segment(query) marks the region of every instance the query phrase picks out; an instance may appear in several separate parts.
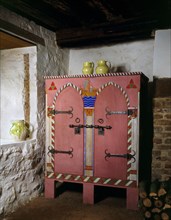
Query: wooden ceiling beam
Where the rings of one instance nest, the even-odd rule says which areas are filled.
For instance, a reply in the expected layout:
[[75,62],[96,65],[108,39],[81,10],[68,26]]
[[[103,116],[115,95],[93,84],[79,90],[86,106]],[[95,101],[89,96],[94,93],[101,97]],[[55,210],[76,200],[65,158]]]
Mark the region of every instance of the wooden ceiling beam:
[[89,33],[89,35],[85,36],[85,34],[71,37],[69,38],[57,38],[57,42],[58,46],[65,48],[70,48],[79,47],[90,46],[95,45],[93,46],[102,45],[109,45],[113,43],[114,44],[118,43],[127,42],[135,40],[139,40],[148,39],[152,38],[152,32],[150,27],[149,29],[143,30],[137,30],[127,31],[116,33],[112,32],[114,33],[107,35],[101,32],[96,31],[98,32]]
[[130,1],[126,0],[115,1],[111,0],[73,0],[75,1],[67,0],[36,0],[32,1],[28,0],[15,0],[15,5],[13,0],[1,0],[1,5],[18,14],[52,31],[56,32],[57,41],[60,46],[67,47],[72,47],[85,44],[88,45],[88,42],[91,46],[93,41],[95,45],[100,45],[101,42],[123,42],[123,40],[131,39],[135,40],[146,37],[150,37],[152,31],[156,29],[170,28],[170,11],[169,0],[149,0],[143,0],[139,2],[135,0]]
[[7,0],[9,1],[3,0],[1,0],[1,5],[18,14],[28,19],[33,21],[37,24],[45,27],[48,29],[53,30],[51,31],[56,31],[57,27],[61,28],[61,21],[57,20],[59,19],[54,18],[50,15],[47,14],[49,13],[44,13],[40,10],[31,5],[27,2],[23,2],[23,0],[15,0],[15,5],[13,1],[14,0]]
[[0,19],[0,30],[1,30],[12,35],[20,38],[24,40],[34,44],[37,45],[35,44],[40,44],[44,46],[45,46],[45,42],[43,38],[40,38],[40,37],[25,30],[24,30],[17,26]]
[[80,29],[81,28],[68,29],[56,32],[56,36],[58,45],[62,47],[77,47],[81,45],[87,44],[89,41],[89,45],[96,44],[96,45],[103,42],[120,42],[118,41],[123,42],[123,40],[129,39],[140,39],[140,35],[142,35],[142,38],[151,38],[151,34],[153,30],[157,27],[157,22],[156,20],[153,20],[144,22],[140,21],[136,21],[122,22],[121,23],[99,26],[93,26],[88,28],[84,28]]

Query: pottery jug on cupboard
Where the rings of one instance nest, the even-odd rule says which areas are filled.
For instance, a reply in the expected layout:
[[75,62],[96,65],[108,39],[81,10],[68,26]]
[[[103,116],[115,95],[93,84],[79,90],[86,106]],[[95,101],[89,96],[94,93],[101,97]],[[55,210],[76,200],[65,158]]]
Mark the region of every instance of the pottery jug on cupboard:
[[30,138],[30,136],[33,131],[33,127],[34,126],[30,125],[23,120],[14,120],[16,121],[12,121],[12,126],[10,130],[10,134],[12,135],[15,140],[19,141],[23,141],[27,139],[29,136]]
[[83,64],[82,73],[86,75],[87,74],[93,74],[94,70],[94,63],[92,62],[84,62]]
[[111,65],[109,61],[101,60],[100,59],[97,63],[96,72],[96,74],[105,74],[110,72]]

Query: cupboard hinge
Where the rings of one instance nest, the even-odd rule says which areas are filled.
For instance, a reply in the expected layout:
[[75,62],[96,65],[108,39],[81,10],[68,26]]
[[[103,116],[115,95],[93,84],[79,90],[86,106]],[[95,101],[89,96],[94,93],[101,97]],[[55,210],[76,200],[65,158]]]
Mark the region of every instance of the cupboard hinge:
[[106,107],[105,109],[106,113],[106,117],[109,115],[113,115],[113,114],[117,115],[122,114],[129,115],[133,115],[137,114],[137,109],[129,109],[125,111],[112,111],[108,109],[110,108]]
[[58,110],[52,109],[48,109],[49,111],[48,110],[48,115],[62,114],[67,114],[71,115],[70,118],[74,117],[73,116],[73,112],[72,114],[73,110],[73,108],[71,107],[70,106],[71,110]]
[[49,153],[54,154],[66,154],[70,155],[70,158],[74,157],[73,156],[73,148],[70,148],[72,149],[67,151],[61,150],[56,150],[50,146],[49,145],[48,150],[49,150],[47,154],[49,155]]
[[135,156],[135,151],[133,151],[133,154],[128,153],[126,154],[112,154],[109,152],[108,151],[106,148],[105,153],[105,160],[107,160],[107,158],[113,157],[117,157],[124,158],[128,160],[129,160],[133,159],[133,163],[136,161]]

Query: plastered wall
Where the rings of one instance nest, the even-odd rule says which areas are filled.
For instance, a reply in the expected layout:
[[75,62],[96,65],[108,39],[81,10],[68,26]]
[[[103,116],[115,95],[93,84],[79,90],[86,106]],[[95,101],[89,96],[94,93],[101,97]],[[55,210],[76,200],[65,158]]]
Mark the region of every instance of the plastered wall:
[[[154,44],[154,40],[144,40],[144,41],[125,43],[116,45],[99,47],[97,48],[72,49],[70,51],[69,66],[69,74],[73,75],[76,74],[82,74],[82,72],[83,62],[90,61],[94,62],[95,67],[96,69],[97,63],[97,61],[102,59],[110,62],[111,64],[111,72],[143,72],[152,82],[153,78],[153,62]],[[95,74],[95,69],[94,71]]]
[[[29,98],[28,103],[30,110],[28,113],[30,113],[30,122],[34,128],[34,131],[32,135],[32,139],[36,137],[37,125],[37,82],[36,78],[37,74],[37,50],[36,46],[32,47],[4,50],[2,50],[0,55],[1,57],[1,64],[0,68],[1,72],[1,79],[0,83],[1,95],[1,122],[0,139],[14,139],[10,134],[11,125],[14,120],[25,120],[24,110],[25,94],[24,82],[25,78],[25,74],[24,67],[28,65],[29,83]],[[24,65],[24,56],[26,53],[28,56],[28,62]]]

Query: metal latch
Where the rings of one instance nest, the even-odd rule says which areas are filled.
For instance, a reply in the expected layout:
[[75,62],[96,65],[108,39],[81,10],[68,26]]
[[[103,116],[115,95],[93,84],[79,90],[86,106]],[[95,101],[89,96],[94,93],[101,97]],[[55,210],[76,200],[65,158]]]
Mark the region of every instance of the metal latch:
[[71,118],[73,117],[73,113],[71,112],[73,112],[73,108],[71,107],[70,106],[71,110],[58,110],[50,109],[48,114],[53,114],[51,115],[60,114],[70,114],[71,115],[70,119]]
[[124,114],[130,116],[128,115],[133,115],[137,114],[137,109],[129,109],[125,111],[112,111],[108,109],[110,108],[106,107],[105,109],[106,113],[106,118],[109,114],[110,115],[116,114],[114,115]]
[[48,150],[49,150],[47,154],[49,155],[49,153],[54,154],[60,154],[58,153],[62,154],[66,154],[70,155],[70,158],[74,157],[73,156],[73,148],[69,148],[72,149],[67,151],[61,150],[56,150],[50,146],[49,145]]
[[133,151],[133,154],[128,153],[126,154],[113,154],[109,153],[107,149],[105,151],[105,160],[107,160],[107,158],[114,157],[119,157],[124,158],[128,160],[134,159],[133,160],[133,164],[136,160],[134,156],[136,155],[135,154],[135,151]]
[[104,135],[104,129],[112,129],[112,127],[107,125],[108,126],[96,125],[90,125],[84,124],[86,125],[81,124],[77,125],[71,124],[69,126],[70,128],[74,128],[75,130],[75,134],[80,134],[81,132],[81,128],[90,128],[94,129],[92,128],[98,129],[98,134],[100,135]]

